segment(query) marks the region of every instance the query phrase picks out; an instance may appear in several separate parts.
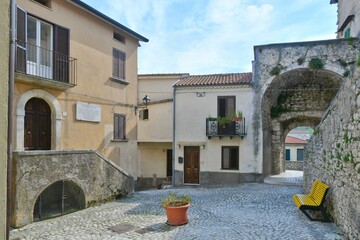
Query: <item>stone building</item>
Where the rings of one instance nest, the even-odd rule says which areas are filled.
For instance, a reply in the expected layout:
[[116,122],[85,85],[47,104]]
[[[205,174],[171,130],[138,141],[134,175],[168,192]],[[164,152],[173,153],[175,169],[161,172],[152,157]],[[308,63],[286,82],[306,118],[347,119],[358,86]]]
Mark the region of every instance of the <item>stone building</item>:
[[360,2],[357,0],[330,0],[330,4],[337,4],[338,8],[337,25],[337,38],[341,38],[360,37]]
[[79,0],[17,0],[17,19],[16,66],[14,100],[14,135],[13,147],[14,151],[13,192],[13,211],[12,224],[16,227],[26,224],[36,219],[42,219],[47,215],[59,215],[89,206],[94,203],[109,200],[132,191],[138,168],[137,161],[137,122],[136,118],[137,96],[137,53],[140,41],[147,42],[146,38],[119,23]]
[[10,1],[0,1],[0,27],[1,31],[0,38],[0,53],[1,51],[0,60],[0,120],[0,239],[6,239],[6,231],[7,203],[7,163],[8,155],[7,157],[8,121],[8,100],[9,66],[9,56],[10,24]]

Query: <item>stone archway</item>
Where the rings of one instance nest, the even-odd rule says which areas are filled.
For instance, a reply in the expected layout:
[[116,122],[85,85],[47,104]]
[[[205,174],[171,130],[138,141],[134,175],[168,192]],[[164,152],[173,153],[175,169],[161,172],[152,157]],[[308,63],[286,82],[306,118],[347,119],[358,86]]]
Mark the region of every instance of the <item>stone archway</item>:
[[25,107],[26,103],[32,98],[39,98],[44,100],[49,106],[51,110],[51,150],[61,150],[61,128],[62,114],[61,107],[57,99],[51,94],[43,90],[39,89],[34,89],[26,92],[21,95],[18,100],[16,108],[16,144],[14,150],[23,151],[24,149],[24,129]]
[[283,73],[274,78],[267,88],[263,95],[261,106],[262,116],[263,140],[264,147],[263,152],[263,160],[265,172],[272,174],[279,174],[285,171],[285,162],[284,158],[285,138],[288,132],[293,128],[300,125],[307,125],[314,128],[319,124],[324,113],[337,93],[342,83],[342,78],[337,74],[327,70],[313,70],[306,68],[300,68]]

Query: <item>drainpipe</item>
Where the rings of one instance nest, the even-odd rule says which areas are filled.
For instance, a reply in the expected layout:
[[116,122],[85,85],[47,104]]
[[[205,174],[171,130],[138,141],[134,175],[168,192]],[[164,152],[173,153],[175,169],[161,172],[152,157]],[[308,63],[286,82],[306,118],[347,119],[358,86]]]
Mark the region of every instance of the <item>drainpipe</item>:
[[6,239],[8,240],[10,232],[11,212],[11,184],[12,176],[11,178],[12,172],[12,150],[13,118],[13,104],[14,106],[13,99],[14,83],[15,65],[16,35],[15,31],[16,27],[15,25],[16,19],[16,0],[10,0],[10,40],[9,63],[9,81],[8,104],[8,138],[7,145],[8,143],[7,152],[8,157],[7,162],[7,208],[6,231]]
[[175,84],[173,86],[173,135],[172,152],[172,187],[175,187],[175,153],[176,149],[175,136],[175,127],[176,105],[176,88]]

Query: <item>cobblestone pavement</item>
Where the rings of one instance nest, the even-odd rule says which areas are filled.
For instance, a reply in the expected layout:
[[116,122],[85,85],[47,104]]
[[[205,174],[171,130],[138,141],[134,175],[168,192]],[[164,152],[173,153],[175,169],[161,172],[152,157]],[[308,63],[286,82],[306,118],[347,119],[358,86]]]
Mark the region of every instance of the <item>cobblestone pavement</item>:
[[[254,183],[245,184],[207,187],[182,188],[137,192],[131,197],[121,199],[117,201],[90,208],[64,216],[40,222],[30,224],[22,228],[11,231],[11,239],[15,240],[22,239],[59,239],[63,240],[90,239],[173,239],[269,239],[273,240],[282,239],[317,239],[346,239],[341,232],[333,223],[311,222],[296,207],[292,199],[293,193],[302,193],[302,188],[298,186],[271,185]],[[165,225],[166,219],[164,210],[160,204],[161,199],[171,192],[175,192],[183,194],[188,194],[193,198],[189,212],[189,224],[178,227]]]

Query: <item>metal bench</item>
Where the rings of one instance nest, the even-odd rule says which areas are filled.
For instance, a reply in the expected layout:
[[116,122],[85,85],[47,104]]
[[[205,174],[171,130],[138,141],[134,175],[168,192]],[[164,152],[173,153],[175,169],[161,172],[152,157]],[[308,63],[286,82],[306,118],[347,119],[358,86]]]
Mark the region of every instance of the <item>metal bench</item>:
[[[311,189],[310,194],[296,194],[292,197],[296,205],[311,221],[315,221],[330,222],[330,220],[326,213],[324,208],[323,206],[326,195],[329,188],[329,186],[319,180],[315,180]],[[305,210],[309,210],[320,211],[323,217],[322,219],[316,219],[311,217]]]

